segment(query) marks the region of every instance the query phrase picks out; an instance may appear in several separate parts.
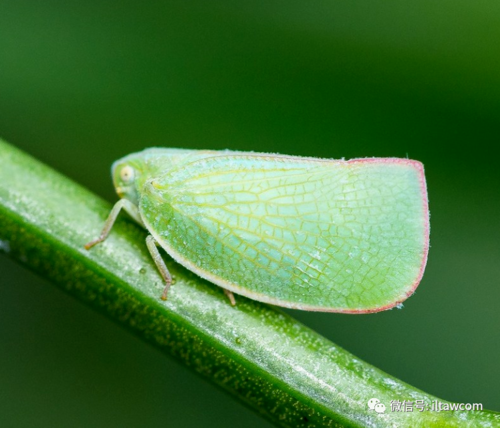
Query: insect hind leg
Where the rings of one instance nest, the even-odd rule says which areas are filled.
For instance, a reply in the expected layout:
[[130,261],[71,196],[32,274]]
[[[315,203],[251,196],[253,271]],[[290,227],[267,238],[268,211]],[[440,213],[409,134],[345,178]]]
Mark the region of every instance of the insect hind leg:
[[224,293],[228,298],[232,306],[236,306],[236,303],[234,295],[230,290],[224,288]]

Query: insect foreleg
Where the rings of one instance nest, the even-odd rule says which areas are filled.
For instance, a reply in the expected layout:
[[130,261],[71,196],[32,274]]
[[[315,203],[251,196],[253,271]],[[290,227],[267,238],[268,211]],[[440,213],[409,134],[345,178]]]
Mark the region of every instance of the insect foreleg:
[[98,238],[86,244],[85,244],[84,248],[88,250],[97,244],[103,242],[108,236],[116,220],[116,219],[122,208],[125,208],[135,221],[136,220],[139,224],[143,225],[138,209],[133,203],[126,199],[120,199],[114,206],[111,211]]
[[149,235],[146,239],[146,243],[149,251],[165,283],[165,287],[163,293],[161,297],[162,300],[167,300],[167,296],[169,288],[172,284],[172,276],[169,271],[157,247],[159,245],[152,235]]

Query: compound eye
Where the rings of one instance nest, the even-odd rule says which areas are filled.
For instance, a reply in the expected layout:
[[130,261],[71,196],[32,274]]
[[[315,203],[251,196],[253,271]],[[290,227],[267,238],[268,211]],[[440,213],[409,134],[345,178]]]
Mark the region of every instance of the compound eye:
[[134,169],[130,166],[125,166],[121,169],[120,174],[120,176],[121,180],[125,183],[129,183],[134,179],[135,173]]

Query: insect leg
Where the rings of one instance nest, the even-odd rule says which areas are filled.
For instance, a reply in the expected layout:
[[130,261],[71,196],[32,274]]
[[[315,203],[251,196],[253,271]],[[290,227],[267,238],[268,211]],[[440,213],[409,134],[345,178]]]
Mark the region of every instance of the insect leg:
[[118,215],[122,208],[126,208],[129,213],[135,221],[136,220],[139,224],[144,225],[138,211],[138,207],[128,200],[124,199],[120,199],[113,207],[106,221],[99,237],[96,239],[86,244],[85,244],[84,248],[88,250],[97,244],[101,243],[107,238]]
[[236,302],[234,296],[234,295],[231,291],[224,288],[224,290],[223,288],[225,294],[229,299],[232,306],[236,306]]
[[157,247],[158,244],[152,235],[149,235],[146,239],[146,243],[149,251],[165,283],[165,287],[163,293],[161,297],[162,300],[167,300],[168,291],[172,283],[172,276],[169,271]]

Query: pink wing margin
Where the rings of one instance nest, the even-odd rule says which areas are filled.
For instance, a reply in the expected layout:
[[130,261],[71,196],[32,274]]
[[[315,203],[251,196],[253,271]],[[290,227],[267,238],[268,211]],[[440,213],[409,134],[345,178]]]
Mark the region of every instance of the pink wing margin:
[[424,245],[422,261],[420,267],[417,277],[410,289],[402,298],[394,302],[384,306],[371,309],[355,310],[335,310],[335,312],[354,314],[363,314],[379,312],[390,309],[400,304],[413,294],[418,286],[423,276],[428,257],[429,248],[430,226],[429,217],[428,196],[426,183],[423,164],[418,161],[408,159],[396,158],[366,158],[362,159],[353,159],[346,162],[349,163],[397,163],[409,165],[417,170],[418,174],[423,205],[424,221]]

